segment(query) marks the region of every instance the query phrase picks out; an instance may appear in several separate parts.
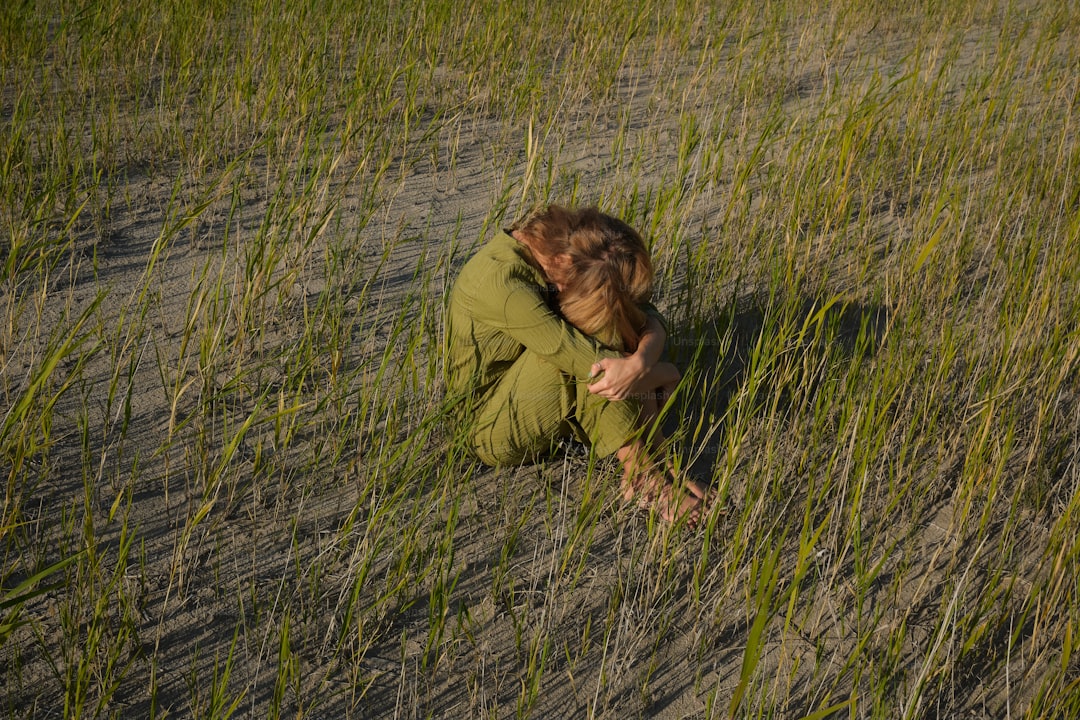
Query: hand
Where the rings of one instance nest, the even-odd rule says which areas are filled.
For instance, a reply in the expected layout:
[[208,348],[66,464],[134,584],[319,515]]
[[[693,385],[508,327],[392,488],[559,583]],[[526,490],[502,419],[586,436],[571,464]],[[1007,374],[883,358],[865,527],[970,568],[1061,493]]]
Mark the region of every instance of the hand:
[[617,401],[645,393],[654,393],[661,389],[667,397],[673,394],[682,376],[675,365],[669,362],[660,362],[645,371],[639,359],[632,355],[621,358],[608,358],[593,364],[591,371],[593,377],[603,371],[604,377],[589,385],[589,391],[611,401]]
[[593,364],[590,370],[591,378],[603,373],[603,377],[589,385],[590,392],[611,401],[621,401],[637,392],[641,381],[647,377],[650,369],[644,367],[639,356],[630,355],[622,358],[605,358]]

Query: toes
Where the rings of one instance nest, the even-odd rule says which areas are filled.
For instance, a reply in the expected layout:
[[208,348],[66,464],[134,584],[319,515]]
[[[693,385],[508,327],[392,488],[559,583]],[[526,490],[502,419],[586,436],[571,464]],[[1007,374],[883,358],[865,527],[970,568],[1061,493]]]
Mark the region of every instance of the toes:
[[685,495],[680,505],[680,519],[684,519],[688,527],[694,528],[700,520],[702,509],[701,497],[694,495]]
[[702,503],[701,498],[692,493],[672,485],[667,485],[658,499],[658,509],[662,517],[669,523],[684,523],[692,529],[700,519]]
[[673,482],[669,479],[651,478],[649,482],[643,483],[644,487],[637,487],[633,481],[625,481],[621,487],[624,501],[636,500],[639,507],[654,510],[666,523],[684,523],[691,528],[696,527],[703,515],[705,506],[711,494],[709,489],[697,482],[689,479],[684,482]]

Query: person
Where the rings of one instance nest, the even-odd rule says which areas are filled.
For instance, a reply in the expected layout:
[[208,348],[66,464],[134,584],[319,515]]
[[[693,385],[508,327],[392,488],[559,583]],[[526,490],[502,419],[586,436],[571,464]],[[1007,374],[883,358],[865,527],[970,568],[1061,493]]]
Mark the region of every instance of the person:
[[462,400],[458,420],[466,425],[470,449],[484,463],[494,466],[516,465],[549,455],[561,439],[574,437],[590,446],[600,457],[614,454],[623,465],[623,497],[655,508],[665,520],[697,523],[702,513],[707,491],[693,479],[679,482],[658,456],[663,438],[658,426],[659,401],[681,380],[676,366],[661,359],[667,336],[663,318],[650,301],[653,273],[651,260],[640,235],[627,224],[592,207],[573,210],[550,204],[496,235],[465,264],[451,288],[447,317],[447,390]]

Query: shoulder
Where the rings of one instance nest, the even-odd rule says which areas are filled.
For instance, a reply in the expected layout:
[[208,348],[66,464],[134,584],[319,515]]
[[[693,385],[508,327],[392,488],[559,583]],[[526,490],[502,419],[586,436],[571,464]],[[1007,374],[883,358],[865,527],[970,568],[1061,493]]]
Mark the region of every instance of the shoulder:
[[508,266],[516,266],[521,265],[529,267],[521,245],[517,240],[505,231],[499,231],[487,242],[477,256],[485,256],[492,260],[499,262]]
[[541,285],[542,277],[526,260],[519,243],[511,236],[504,231],[498,231],[466,264],[462,270],[460,278],[470,282],[482,281],[483,286],[525,283]]

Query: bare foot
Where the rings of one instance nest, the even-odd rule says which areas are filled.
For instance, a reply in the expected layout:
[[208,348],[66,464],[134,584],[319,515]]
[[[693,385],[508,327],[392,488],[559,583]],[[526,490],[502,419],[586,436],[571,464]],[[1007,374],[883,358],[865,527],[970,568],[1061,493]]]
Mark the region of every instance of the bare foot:
[[669,478],[653,473],[646,473],[631,479],[626,477],[622,485],[624,499],[628,501],[636,499],[638,506],[644,509],[654,508],[664,521],[671,523],[684,522],[691,528],[695,527],[700,520],[708,493],[697,481],[689,480],[678,484]]

